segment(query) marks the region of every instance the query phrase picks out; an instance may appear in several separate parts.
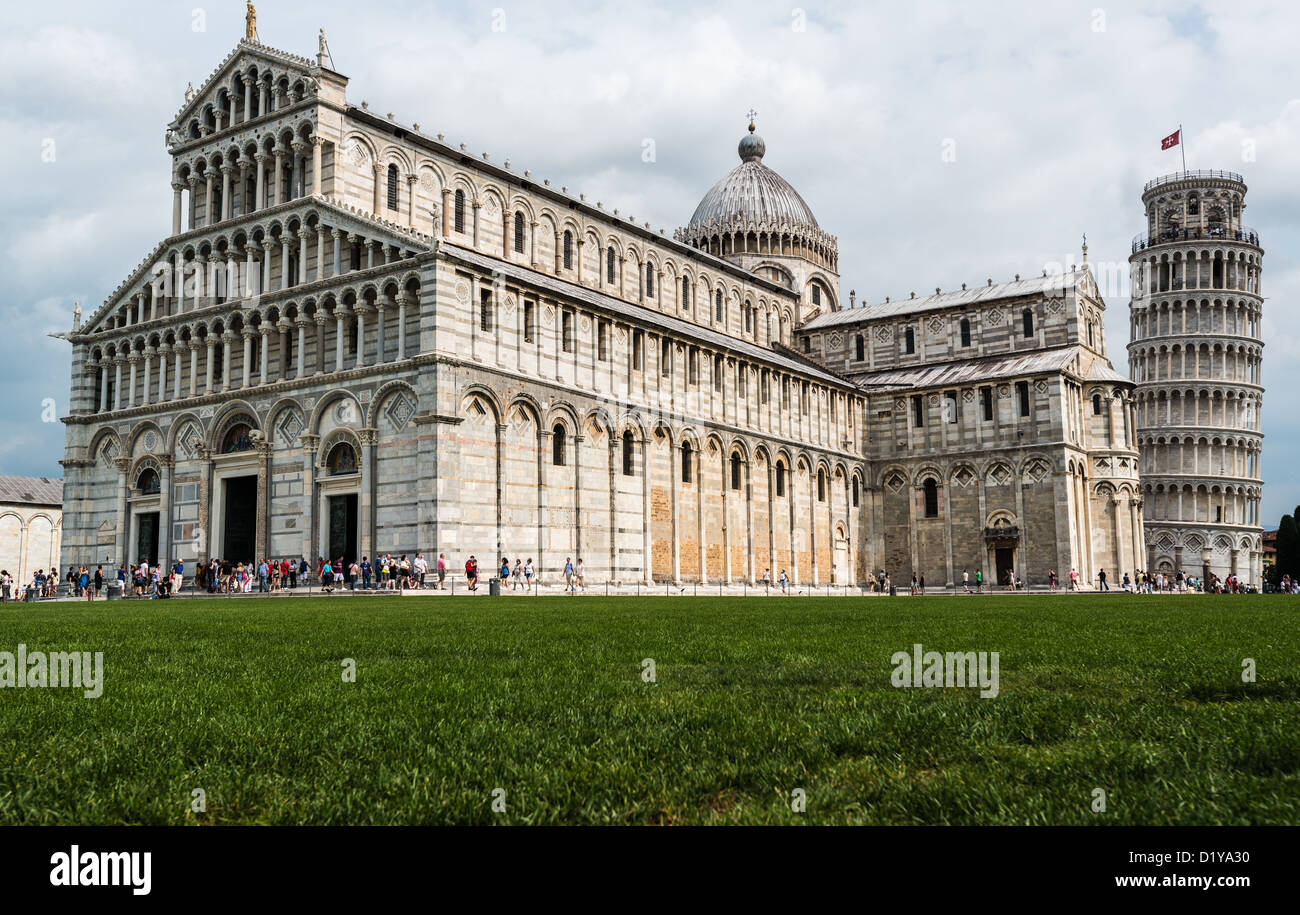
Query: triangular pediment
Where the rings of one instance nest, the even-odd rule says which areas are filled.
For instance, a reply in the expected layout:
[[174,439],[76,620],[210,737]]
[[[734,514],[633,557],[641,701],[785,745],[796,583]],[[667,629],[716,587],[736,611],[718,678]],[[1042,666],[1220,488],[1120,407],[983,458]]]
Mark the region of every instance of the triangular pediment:
[[235,75],[255,67],[259,75],[270,71],[275,83],[286,77],[291,86],[301,80],[305,83],[308,94],[315,94],[321,69],[315,61],[266,46],[244,38],[183,104],[169,125],[168,147],[190,141],[188,127],[196,118],[203,124],[207,112],[221,105],[223,93],[234,91]]

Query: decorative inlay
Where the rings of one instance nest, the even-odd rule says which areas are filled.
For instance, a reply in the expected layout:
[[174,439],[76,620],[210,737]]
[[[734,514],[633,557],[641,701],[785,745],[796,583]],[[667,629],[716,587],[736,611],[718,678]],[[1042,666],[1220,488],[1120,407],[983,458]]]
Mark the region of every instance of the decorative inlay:
[[415,414],[415,407],[403,391],[398,391],[390,400],[384,412],[385,415],[396,430],[401,432]]

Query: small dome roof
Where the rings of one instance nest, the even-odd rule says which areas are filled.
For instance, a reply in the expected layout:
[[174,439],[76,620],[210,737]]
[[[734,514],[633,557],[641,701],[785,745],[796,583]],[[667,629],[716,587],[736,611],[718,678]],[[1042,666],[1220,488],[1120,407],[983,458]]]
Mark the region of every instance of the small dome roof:
[[817,229],[818,223],[810,208],[796,190],[776,172],[762,163],[766,148],[763,138],[755,133],[755,125],[751,122],[748,133],[737,145],[741,163],[714,185],[701,200],[685,230],[688,235],[708,225],[720,225],[742,227],[765,225],[787,229],[802,227]]

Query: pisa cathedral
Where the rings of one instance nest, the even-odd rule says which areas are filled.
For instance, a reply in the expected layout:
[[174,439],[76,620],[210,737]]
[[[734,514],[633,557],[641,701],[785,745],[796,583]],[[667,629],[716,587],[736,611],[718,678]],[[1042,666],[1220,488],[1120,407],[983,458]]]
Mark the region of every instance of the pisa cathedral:
[[1106,355],[1103,301],[1087,261],[1073,270],[868,305],[841,294],[837,245],[800,195],[765,162],[767,148],[751,123],[738,148],[740,162],[707,192],[686,226],[670,233],[347,99],[348,82],[322,47],[313,61],[264,46],[251,32],[182,106],[167,129],[173,207],[171,230],[94,313],[72,329],[72,399],[66,427],[63,565],[194,559],[444,553],[455,566],[474,553],[487,568],[502,555],[533,558],[543,581],[554,581],[568,556],[586,561],[588,581],[741,583],[784,570],[797,584],[862,584],[872,570],[959,586],[963,569],[1002,582],[1010,570],[1034,586],[1076,567],[1087,582],[1148,566],[1139,448],[1133,381],[1116,372]]

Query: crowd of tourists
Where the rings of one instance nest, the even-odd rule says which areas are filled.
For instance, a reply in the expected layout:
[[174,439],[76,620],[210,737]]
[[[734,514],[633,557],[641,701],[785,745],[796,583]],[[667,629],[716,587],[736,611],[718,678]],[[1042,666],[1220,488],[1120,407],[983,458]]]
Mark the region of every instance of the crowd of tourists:
[[[366,591],[446,590],[449,568],[446,554],[440,553],[432,570],[422,553],[394,555],[387,553],[373,558],[363,556],[359,561],[319,556],[313,566],[304,558],[263,559],[255,563],[213,557],[197,564],[190,588],[208,594],[276,593],[314,586],[327,593]],[[103,567],[70,566],[61,581],[56,570],[36,570],[30,583],[17,583],[7,570],[0,570],[0,601],[58,597],[63,583],[66,596],[91,600],[101,598],[110,584]],[[1254,593],[1255,587],[1241,582],[1236,575],[1198,577],[1179,571],[1175,573],[1138,570],[1123,573],[1115,589],[1130,593]],[[170,567],[146,562],[117,568],[115,577],[124,598],[165,598],[180,592],[187,579],[184,562],[175,559]],[[532,592],[539,577],[533,559],[502,557],[494,571],[502,590]],[[566,556],[563,567],[564,593],[587,593],[584,561]],[[895,594],[891,577],[884,569],[867,573],[866,593]],[[784,568],[775,576],[765,567],[760,581],[769,594],[774,587],[782,594],[790,594],[792,582]],[[961,570],[961,587],[964,593],[984,593],[987,583],[981,570]],[[480,574],[477,556],[470,555],[464,565],[465,581],[469,591],[479,591]],[[1026,583],[1009,568],[999,585],[1006,590],[1022,590]],[[909,594],[924,595],[927,586],[924,573],[912,573]],[[1067,573],[1069,591],[1081,591],[1087,583],[1076,568]],[[1300,582],[1284,575],[1275,590],[1285,593],[1300,593]],[[1097,571],[1096,591],[1112,591],[1112,581],[1104,568]],[[1048,591],[1058,591],[1058,573],[1052,568],[1047,573]]]

